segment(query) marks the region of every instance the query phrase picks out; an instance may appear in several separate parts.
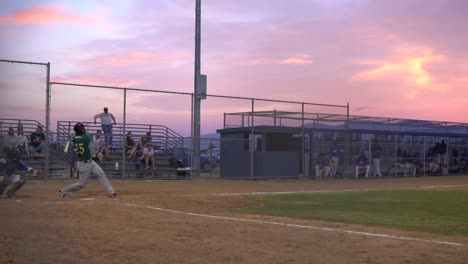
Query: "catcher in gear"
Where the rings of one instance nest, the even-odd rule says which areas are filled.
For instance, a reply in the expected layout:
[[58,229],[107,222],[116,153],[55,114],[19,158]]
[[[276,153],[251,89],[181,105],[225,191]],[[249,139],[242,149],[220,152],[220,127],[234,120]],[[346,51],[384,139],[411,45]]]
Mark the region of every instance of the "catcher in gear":
[[64,198],[66,196],[83,188],[87,185],[88,181],[92,174],[96,176],[107,193],[109,198],[117,198],[117,194],[106,177],[105,173],[102,169],[97,163],[92,160],[91,152],[89,146],[92,140],[91,136],[87,134],[84,126],[81,122],[74,125],[74,130],[76,134],[73,138],[73,147],[77,157],[77,169],[79,173],[79,182],[70,185],[58,191],[57,194],[60,198]]
[[0,172],[6,171],[6,174],[0,182],[0,196],[2,196],[8,185],[13,184],[13,185],[7,192],[7,197],[10,198],[17,196],[16,193],[26,182],[25,178],[17,174],[13,174],[18,170],[23,171],[27,171],[31,177],[36,177],[39,175],[38,171],[28,166],[23,162],[21,160],[21,151],[17,148],[10,148],[4,150],[6,155],[6,159],[0,159]]

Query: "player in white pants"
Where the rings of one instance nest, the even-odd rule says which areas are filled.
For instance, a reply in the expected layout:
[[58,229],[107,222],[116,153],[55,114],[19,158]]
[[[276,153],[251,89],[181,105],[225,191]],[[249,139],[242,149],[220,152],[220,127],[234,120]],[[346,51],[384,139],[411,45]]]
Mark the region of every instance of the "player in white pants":
[[73,143],[76,154],[78,158],[77,167],[79,174],[79,182],[70,185],[58,191],[57,193],[60,198],[63,198],[73,192],[75,192],[85,187],[87,184],[91,174],[96,175],[101,184],[104,188],[110,198],[117,198],[117,194],[114,190],[107,178],[104,172],[98,164],[93,161],[91,155],[89,147],[91,140],[91,136],[87,134],[83,124],[78,122],[74,127],[74,129],[76,134],[73,138]]
[[371,149],[372,167],[372,177],[379,176],[377,177],[381,177],[382,175],[380,169],[380,163],[381,159],[382,147],[378,144],[378,140],[376,139],[374,139]]

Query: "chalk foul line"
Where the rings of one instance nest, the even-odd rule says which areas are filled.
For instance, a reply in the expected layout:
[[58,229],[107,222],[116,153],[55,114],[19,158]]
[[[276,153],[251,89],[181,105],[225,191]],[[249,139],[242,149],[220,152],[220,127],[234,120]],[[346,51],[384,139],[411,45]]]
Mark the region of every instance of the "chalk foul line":
[[157,211],[173,213],[191,216],[208,218],[232,221],[245,222],[260,224],[274,225],[288,227],[308,229],[335,232],[346,233],[356,235],[361,235],[365,236],[395,239],[428,243],[445,245],[458,246],[465,246],[461,243],[450,242],[437,240],[422,239],[418,238],[384,234],[365,232],[336,228],[331,228],[315,226],[284,223],[271,221],[258,220],[232,217],[220,216],[204,214],[188,212],[157,207],[147,206],[142,206],[134,204],[126,203],[121,203],[126,206],[144,208]]

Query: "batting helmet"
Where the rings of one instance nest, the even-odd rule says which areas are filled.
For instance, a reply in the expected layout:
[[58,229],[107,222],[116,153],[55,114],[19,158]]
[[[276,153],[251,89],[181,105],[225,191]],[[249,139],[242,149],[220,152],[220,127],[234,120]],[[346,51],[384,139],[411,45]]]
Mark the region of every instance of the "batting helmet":
[[21,159],[21,153],[19,149],[17,148],[10,148],[7,152],[7,158],[14,161],[20,161]]
[[74,127],[74,132],[75,130],[76,135],[81,135],[86,133],[86,132],[85,128],[83,124],[79,122],[80,123],[76,123]]

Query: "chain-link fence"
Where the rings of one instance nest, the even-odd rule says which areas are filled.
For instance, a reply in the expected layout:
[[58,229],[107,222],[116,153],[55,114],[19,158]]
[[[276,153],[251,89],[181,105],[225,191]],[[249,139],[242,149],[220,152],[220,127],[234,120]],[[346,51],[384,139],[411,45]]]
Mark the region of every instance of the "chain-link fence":
[[[11,128],[26,136],[24,159],[41,168],[45,179],[77,177],[74,152],[64,152],[65,147],[72,137],[73,127],[76,122],[81,122],[100,145],[93,146],[92,156],[111,178],[122,179],[226,178],[231,179],[292,178],[332,178],[383,177],[460,174],[467,171],[467,124],[461,124],[358,116],[349,115],[349,106],[305,103],[256,98],[208,95],[206,100],[202,100],[201,115],[201,137],[195,141],[200,143],[199,172],[192,167],[193,117],[194,93],[188,93],[105,86],[49,82],[50,64],[0,61],[0,83],[2,91],[2,121],[0,130],[3,144]],[[32,135],[38,127],[44,127],[44,149],[30,150]],[[116,120],[103,126],[101,116],[106,107]]]
[[[0,108],[1,114],[0,119],[0,142],[2,150],[0,155],[5,156],[6,148],[15,144],[19,144],[25,159],[31,158],[30,163],[36,167],[40,167],[43,172],[43,177],[47,179],[49,167],[49,157],[48,152],[50,144],[53,140],[53,136],[50,130],[48,121],[49,97],[50,63],[25,62],[21,61],[0,60]],[[43,134],[43,137],[30,137],[35,133],[39,132]]]

